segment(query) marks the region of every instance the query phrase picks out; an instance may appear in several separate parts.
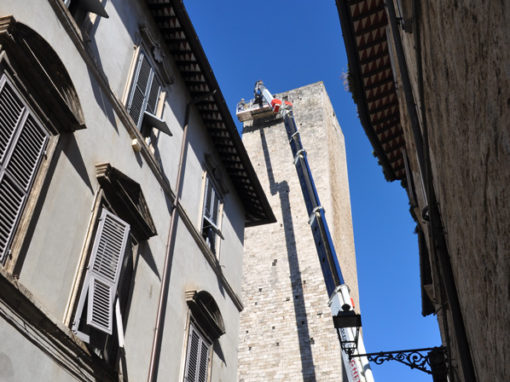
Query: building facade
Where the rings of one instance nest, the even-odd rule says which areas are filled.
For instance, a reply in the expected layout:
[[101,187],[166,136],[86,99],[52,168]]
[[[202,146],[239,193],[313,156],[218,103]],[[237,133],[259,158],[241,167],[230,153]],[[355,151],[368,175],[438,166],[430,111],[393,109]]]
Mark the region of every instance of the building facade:
[[[244,123],[243,142],[251,158],[277,219],[277,223],[247,229],[245,239],[245,259],[243,267],[243,296],[245,308],[241,315],[239,354],[239,382],[266,381],[341,381],[344,374],[339,343],[328,305],[328,297],[302,194],[283,120],[257,120]],[[344,138],[323,83],[319,82],[274,96],[292,102],[294,115],[315,181],[318,193],[326,214],[345,282],[350,288],[357,310],[359,305],[355,256]]]
[[423,314],[436,314],[445,351],[445,364],[450,381],[509,380],[510,328],[510,261],[509,232],[510,136],[508,127],[510,90],[508,73],[510,40],[507,30],[510,9],[504,4],[448,1],[441,2],[401,0],[337,1],[349,63],[349,84],[363,126],[370,140],[387,179],[401,181],[409,196],[410,212],[416,222],[420,256]]
[[0,381],[130,380],[135,381],[232,381],[236,379],[239,318],[244,305],[241,301],[241,268],[245,227],[274,221],[273,215],[182,2],[178,1],[84,1],[80,0],[10,1],[0,2],[0,263]]

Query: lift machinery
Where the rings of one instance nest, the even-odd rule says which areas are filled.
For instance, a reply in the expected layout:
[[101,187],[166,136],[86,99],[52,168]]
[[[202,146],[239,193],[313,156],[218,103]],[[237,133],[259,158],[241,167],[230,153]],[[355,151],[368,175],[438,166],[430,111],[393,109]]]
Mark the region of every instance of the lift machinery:
[[365,350],[362,338],[359,332],[361,325],[361,316],[354,311],[354,303],[350,295],[348,286],[345,284],[323,209],[321,205],[315,184],[293,115],[292,104],[274,97],[260,80],[255,84],[254,99],[249,102],[242,101],[238,104],[236,114],[241,122],[258,119],[282,118],[284,122],[306,206],[310,224],[329,298],[329,304],[333,318],[333,323],[338,335],[341,347],[341,354],[349,382],[374,382],[373,375],[367,358],[363,356],[353,357],[353,355],[364,354]]

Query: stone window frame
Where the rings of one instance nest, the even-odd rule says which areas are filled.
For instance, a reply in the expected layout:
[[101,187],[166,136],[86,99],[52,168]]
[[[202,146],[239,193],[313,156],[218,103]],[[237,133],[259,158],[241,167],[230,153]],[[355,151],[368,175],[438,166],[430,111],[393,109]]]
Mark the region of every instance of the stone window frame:
[[[223,318],[218,306],[211,294],[204,290],[188,290],[185,294],[185,298],[189,309],[186,330],[186,334],[183,351],[184,356],[183,363],[183,374],[182,379],[186,382],[197,382],[201,380],[198,373],[193,380],[188,380],[189,372],[189,361],[191,349],[190,342],[195,333],[195,337],[198,341],[199,345],[204,343],[207,348],[206,368],[202,369],[205,373],[204,380],[209,382],[212,371],[212,355],[217,341],[226,331]],[[200,371],[201,369],[198,363],[194,369]]]
[[[183,382],[190,382],[209,381],[212,367],[212,357],[211,355],[213,346],[209,339],[203,333],[203,331],[197,323],[191,318],[189,321],[187,341],[186,342],[186,354],[184,362],[184,373]],[[196,363],[193,367],[189,364],[191,359],[194,359]],[[190,374],[192,368],[194,375],[191,379]],[[201,353],[205,350],[206,352],[205,356]],[[193,356],[192,358],[192,353],[197,353]],[[193,345],[196,340],[195,347]]]
[[[143,137],[147,148],[151,148],[150,152],[154,152],[153,142],[157,142],[160,132],[163,132],[172,137],[171,130],[162,118],[164,114],[165,107],[168,91],[168,87],[174,84],[175,80],[168,65],[168,61],[160,43],[154,38],[148,27],[144,24],[140,24],[135,43],[134,50],[130,66],[127,74],[127,78],[121,100],[131,121],[133,122],[133,126]],[[151,69],[160,85],[160,94],[154,112],[154,118],[148,122],[149,128],[142,128],[143,118],[143,113],[138,125],[133,119],[128,110],[128,104],[130,100],[141,54],[144,54],[148,61]],[[141,142],[133,142],[135,149]],[[153,132],[153,128],[157,129],[157,132]]]
[[[216,238],[224,239],[221,230],[223,219],[223,198],[216,185],[213,178],[209,172],[205,172],[204,175],[201,220],[200,229],[201,236],[209,249],[217,258],[219,257],[220,241]],[[206,216],[206,208],[207,198],[209,187],[215,200],[217,200],[218,204],[216,211],[216,220],[215,222]],[[207,236],[214,235],[212,239]]]
[[[92,211],[83,249],[78,264],[64,317],[64,324],[71,329],[80,340],[92,347],[92,351],[101,357],[112,367],[117,363],[120,356],[119,350],[123,347],[124,326],[130,310],[131,298],[140,246],[151,237],[156,236],[157,232],[140,185],[109,163],[101,163],[96,165],[96,175],[100,186],[96,192]],[[88,293],[87,289],[88,267],[101,215],[104,209],[130,225],[130,230],[117,290],[120,294],[120,309],[118,314],[115,305],[113,306],[112,319],[116,329],[110,334],[102,334],[94,329],[88,328],[86,332],[79,329],[80,322],[83,312],[87,309],[84,296]],[[92,343],[89,333],[94,335]]]
[[51,180],[50,170],[58,144],[61,135],[85,128],[83,114],[79,100],[75,89],[65,67],[51,46],[36,32],[27,26],[17,22],[13,16],[0,17],[0,74],[6,77],[11,85],[21,97],[32,116],[49,132],[49,139],[35,175],[21,214],[11,240],[10,252],[1,266],[9,273],[17,277],[20,273],[26,251],[27,239],[37,220],[37,208],[40,203],[41,195]]
[[[222,228],[224,216],[224,209],[225,197],[229,192],[229,191],[225,184],[222,169],[212,154],[206,153],[204,156],[203,167],[205,169],[202,176],[202,180],[201,207],[199,211],[199,233],[206,246],[218,261],[220,257],[220,253],[221,241],[225,239],[222,232]],[[217,214],[217,221],[213,229],[217,238],[216,239],[213,247],[210,246],[204,235],[205,223],[205,209],[207,192],[207,188],[210,183],[217,196],[219,202]]]

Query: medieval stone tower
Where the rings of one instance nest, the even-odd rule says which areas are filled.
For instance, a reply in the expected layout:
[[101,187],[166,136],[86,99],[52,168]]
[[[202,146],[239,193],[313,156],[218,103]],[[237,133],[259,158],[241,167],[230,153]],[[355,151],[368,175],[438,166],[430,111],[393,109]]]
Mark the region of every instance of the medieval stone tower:
[[[241,313],[239,355],[239,382],[270,381],[345,381],[341,360],[340,348],[328,305],[328,298],[308,220],[306,209],[283,122],[255,120],[244,124],[243,141],[277,218],[277,223],[246,229],[245,244],[243,299],[246,309]],[[344,138],[323,83],[319,82],[307,86],[276,95],[293,103],[294,115],[326,215],[344,277],[358,306],[357,277]]]

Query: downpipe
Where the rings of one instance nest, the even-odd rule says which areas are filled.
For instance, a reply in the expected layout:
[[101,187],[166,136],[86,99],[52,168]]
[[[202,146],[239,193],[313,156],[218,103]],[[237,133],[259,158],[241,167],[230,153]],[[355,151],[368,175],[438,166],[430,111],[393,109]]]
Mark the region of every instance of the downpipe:
[[183,135],[181,145],[176,183],[176,193],[172,205],[172,209],[166,247],[166,252],[161,283],[153,340],[149,369],[147,380],[149,382],[155,382],[157,379],[157,371],[161,349],[161,345],[166,308],[166,304],[168,297],[168,291],[173,260],[175,240],[176,238],[176,223],[178,215],[178,206],[180,202],[182,191],[182,186],[188,142],[189,121],[192,105],[196,104],[215,94],[215,90],[200,97],[191,100],[186,104],[184,120]]

